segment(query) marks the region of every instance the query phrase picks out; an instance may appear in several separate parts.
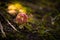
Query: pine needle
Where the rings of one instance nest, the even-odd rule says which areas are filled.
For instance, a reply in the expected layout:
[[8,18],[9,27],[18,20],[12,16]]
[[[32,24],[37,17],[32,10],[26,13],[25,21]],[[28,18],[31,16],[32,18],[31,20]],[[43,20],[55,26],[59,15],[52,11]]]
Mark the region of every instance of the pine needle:
[[15,31],[19,32],[9,21],[6,17],[5,19],[5,17],[1,12],[0,14],[5,20]]
[[3,32],[3,27],[0,21],[0,29],[1,31],[4,36],[5,38],[6,36],[4,30]]

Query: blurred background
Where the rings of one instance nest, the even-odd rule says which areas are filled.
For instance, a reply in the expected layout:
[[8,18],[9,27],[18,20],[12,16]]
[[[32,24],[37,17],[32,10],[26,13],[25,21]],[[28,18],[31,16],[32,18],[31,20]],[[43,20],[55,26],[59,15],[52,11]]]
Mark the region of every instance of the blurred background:
[[60,0],[0,0],[0,40],[60,40]]

